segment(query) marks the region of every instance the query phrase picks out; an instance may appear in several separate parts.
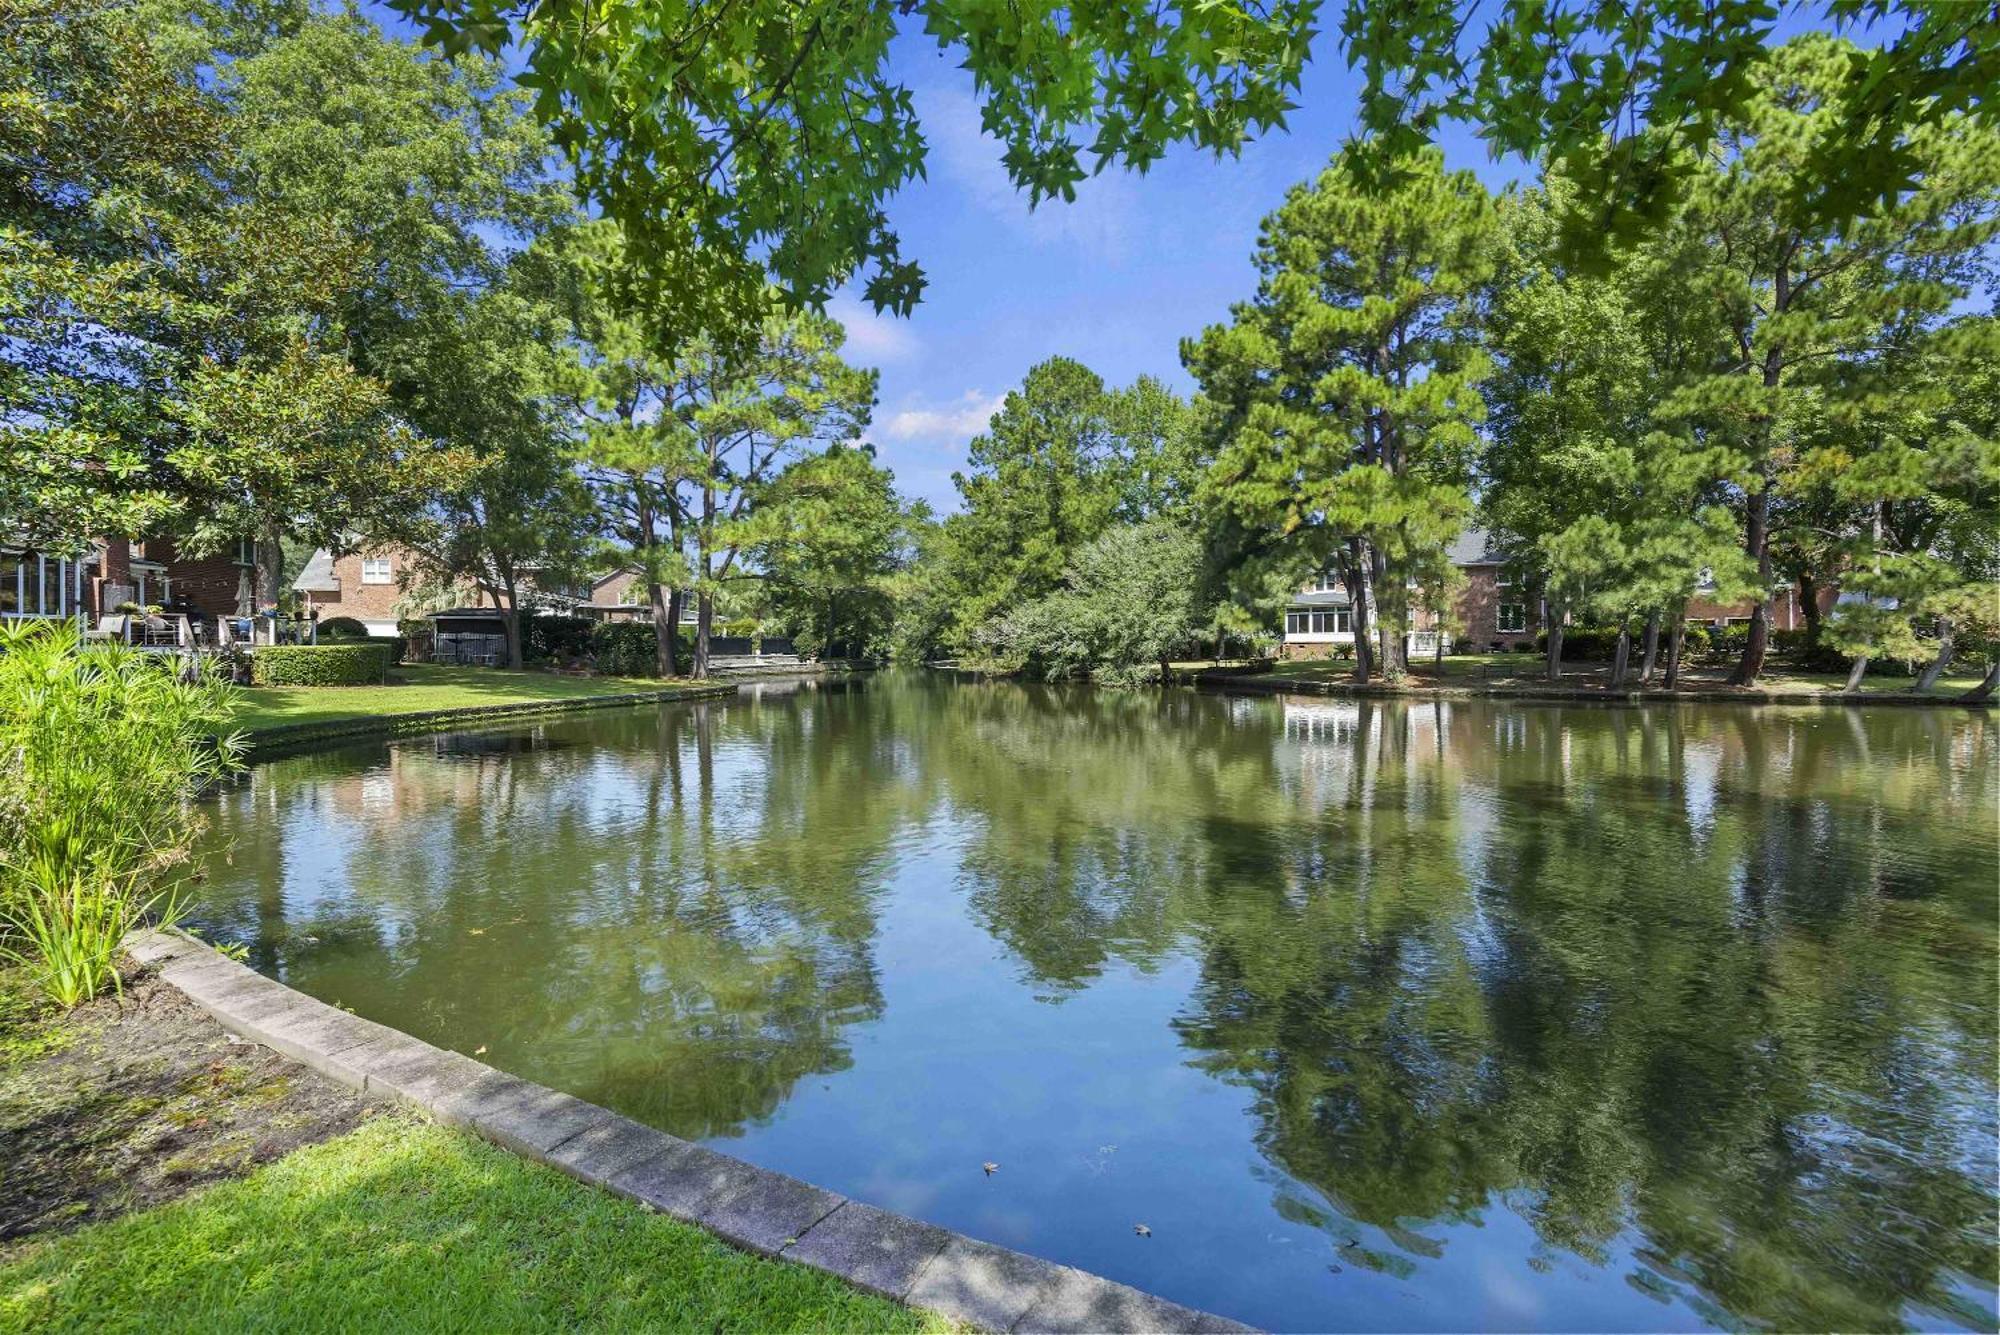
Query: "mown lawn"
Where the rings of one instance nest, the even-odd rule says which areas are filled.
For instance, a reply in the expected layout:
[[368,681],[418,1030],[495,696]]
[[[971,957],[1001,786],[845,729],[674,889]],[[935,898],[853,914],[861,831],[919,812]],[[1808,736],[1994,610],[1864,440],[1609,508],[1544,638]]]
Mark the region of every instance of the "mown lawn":
[[290,725],[425,712],[442,709],[562,700],[650,691],[666,693],[691,684],[687,681],[637,678],[561,676],[548,672],[409,664],[392,669],[390,685],[378,686],[322,687],[242,687],[235,726],[252,731]]
[[713,1331],[948,1330],[943,1319],[863,1294],[829,1275],[736,1251],[705,1233],[449,1129],[399,1116],[382,1116],[339,1138],[298,1151],[253,1173],[164,1205],[23,1246],[0,1266],[0,1331],[500,1331],[565,1329]]

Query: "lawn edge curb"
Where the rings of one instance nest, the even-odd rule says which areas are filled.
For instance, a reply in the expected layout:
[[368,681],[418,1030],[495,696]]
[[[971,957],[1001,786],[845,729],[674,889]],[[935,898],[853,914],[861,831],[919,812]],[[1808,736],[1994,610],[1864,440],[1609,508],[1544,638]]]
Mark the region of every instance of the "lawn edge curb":
[[1380,700],[1426,701],[1472,699],[1540,704],[1560,703],[1617,706],[1665,704],[1731,704],[1759,706],[1948,708],[1986,711],[2000,706],[2000,696],[1979,700],[1898,692],[1778,691],[1757,688],[1650,690],[1617,690],[1536,685],[1394,686],[1280,677],[1261,674],[1196,672],[1179,678],[1180,682],[1196,689],[1224,694],[1297,695]]
[[122,949],[235,1034],[255,1041],[362,1093],[387,1095],[443,1124],[467,1130],[501,1147],[696,1226],[743,1250],[822,1270],[866,1291],[991,1332],[1148,1331],[1220,1335],[1252,1329],[1074,1268],[1006,1249],[854,1200],[661,1132],[569,1095],[511,1075],[297,992],[177,929],[141,929],[126,937]]
[[273,752],[330,741],[431,732],[487,721],[505,722],[520,717],[558,714],[606,707],[633,706],[735,695],[739,685],[732,679],[697,685],[685,685],[632,692],[484,705],[459,706],[397,714],[371,715],[246,730],[240,734],[251,753]]

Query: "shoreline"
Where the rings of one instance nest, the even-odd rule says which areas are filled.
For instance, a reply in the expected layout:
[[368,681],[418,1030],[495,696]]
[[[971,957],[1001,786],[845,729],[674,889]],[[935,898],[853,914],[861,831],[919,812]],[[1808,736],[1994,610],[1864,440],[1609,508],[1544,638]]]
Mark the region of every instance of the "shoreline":
[[1720,687],[1609,690],[1602,688],[1531,683],[1524,684],[1408,685],[1367,684],[1281,677],[1263,674],[1206,670],[1183,675],[1179,682],[1197,689],[1229,694],[1298,695],[1379,700],[1438,700],[1471,699],[1622,706],[1689,703],[1827,707],[1874,706],[1987,710],[2000,706],[2000,696],[1978,700],[1900,692],[1855,693]]
[[985,1330],[1064,1332],[1139,1330],[1220,1335],[1252,1329],[1082,1270],[1015,1251],[854,1200],[674,1136],[327,1004],[266,976],[177,929],[142,929],[126,939],[123,951],[228,1029],[369,1097],[383,1097],[577,1179],[699,1227],[740,1249],[821,1270],[866,1291]]
[[449,730],[456,726],[609,707],[632,706],[735,695],[738,685],[733,679],[702,684],[662,687],[655,690],[485,705],[457,706],[395,714],[368,715],[247,730],[243,733],[247,746],[246,757],[266,755],[321,743]]

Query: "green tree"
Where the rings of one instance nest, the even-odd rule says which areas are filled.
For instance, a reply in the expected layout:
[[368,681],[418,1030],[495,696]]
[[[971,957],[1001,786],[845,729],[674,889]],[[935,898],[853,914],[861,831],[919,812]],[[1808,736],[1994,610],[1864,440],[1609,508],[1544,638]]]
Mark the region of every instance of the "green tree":
[[1297,186],[1265,221],[1255,259],[1261,277],[1256,297],[1233,308],[1233,319],[1183,343],[1182,359],[1225,415],[1210,494],[1242,523],[1284,536],[1319,529],[1319,554],[1339,553],[1354,605],[1358,681],[1370,678],[1369,609],[1379,614],[1382,670],[1394,679],[1405,671],[1409,577],[1458,532],[1469,510],[1469,468],[1484,407],[1477,385],[1487,366],[1476,345],[1475,303],[1494,270],[1499,233],[1495,203],[1470,173],[1446,173],[1440,154],[1429,152],[1386,194],[1358,188],[1344,156],[1310,184]]
[[1959,627],[1978,623],[2000,576],[2000,430],[1994,361],[2000,354],[2000,328],[1990,316],[1971,316],[1860,365],[1844,368],[1839,392],[1828,396],[1835,410],[1780,481],[1783,492],[1827,499],[1817,514],[1833,513],[1843,592],[1827,627],[1834,648],[1852,657],[1848,689],[1856,689],[1873,657],[1930,662],[1919,684],[1927,689],[1948,664],[1957,648]]
[[874,402],[877,372],[851,367],[839,357],[845,333],[839,323],[820,315],[771,313],[754,352],[742,357],[733,356],[721,342],[702,338],[685,350],[675,365],[682,395],[675,412],[693,452],[687,527],[697,605],[693,676],[706,677],[717,593],[732,581],[749,577],[741,562],[757,533],[750,520],[759,496],[782,468],[814,448],[853,442],[868,423]]
[[1081,676],[1114,684],[1167,679],[1172,658],[1193,648],[1204,623],[1200,541],[1192,534],[1168,521],[1153,520],[1143,524],[1116,524],[1076,552],[1057,591],[1012,610],[992,629],[991,636],[1002,657],[1022,663],[1033,675],[1053,679]]
[[1100,377],[1078,362],[1058,356],[1031,367],[1020,389],[1009,393],[985,432],[970,442],[967,468],[952,475],[964,509],[947,521],[951,552],[964,563],[956,569],[955,647],[964,648],[974,629],[1052,591],[1076,552],[1105,529],[1118,509],[1126,456],[1113,421],[1111,399]]
[[[315,15],[245,58],[223,63],[216,80],[230,106],[228,192],[252,220],[278,218],[336,241],[346,267],[324,290],[325,343],[386,389],[397,416],[424,441],[458,448],[463,456],[494,454],[484,439],[507,431],[522,412],[519,394],[464,392],[474,345],[493,337],[478,298],[507,280],[507,250],[525,243],[569,212],[568,195],[545,171],[550,145],[519,90],[503,89],[498,65],[487,60],[438,61],[387,35],[356,13]],[[359,503],[344,527],[367,537],[406,528],[453,479],[424,477],[403,489],[401,510],[377,517]],[[273,496],[263,522],[283,526],[286,497]],[[386,473],[374,501],[397,492]],[[212,543],[230,539],[218,528]]]
[[1740,482],[1745,550],[1758,567],[1758,588],[1744,653],[1730,680],[1751,685],[1762,670],[1770,629],[1769,597],[1776,575],[1771,544],[1780,481],[1827,396],[1843,392],[1838,366],[1859,363],[1943,320],[1979,279],[2000,208],[2000,135],[1981,119],[1953,112],[1911,127],[1896,149],[1912,168],[1907,186],[1854,219],[1829,220],[1800,195],[1799,183],[1812,177],[1846,129],[1848,79],[1860,54],[1852,45],[1822,34],[1789,41],[1759,66],[1754,86],[1719,123],[1716,146],[1689,188],[1689,218],[1709,244],[1709,263],[1688,276],[1719,305],[1732,342],[1730,357],[1682,391],[1687,409],[1727,424],[1728,443],[1744,457]]
[[876,464],[870,447],[838,444],[789,464],[759,493],[742,530],[750,563],[763,577],[765,603],[803,653],[828,653],[835,644],[846,646],[849,655],[874,655],[887,651],[894,612],[888,582],[905,560],[905,509],[894,490],[892,473]]
[[524,262],[509,282],[441,304],[427,328],[405,334],[405,347],[420,348],[427,375],[423,391],[425,416],[430,429],[472,456],[465,475],[448,483],[418,517],[385,533],[415,553],[424,582],[445,589],[471,584],[501,611],[509,667],[523,664],[521,616],[542,596],[576,578],[596,553],[599,526],[588,487],[574,465],[573,427],[561,414],[565,403],[554,390],[567,371],[563,349],[568,328],[559,306],[538,289],[538,265]]
[[570,295],[574,339],[568,344],[569,362],[561,378],[562,394],[579,419],[578,466],[592,490],[600,530],[611,544],[614,563],[636,569],[645,580],[655,637],[657,673],[664,677],[678,676],[677,633],[685,591],[693,582],[685,551],[688,531],[687,487],[699,470],[698,455],[680,417],[689,392],[673,359],[656,356],[647,328],[618,305],[613,286],[622,261],[623,239],[614,225],[596,221],[574,230],[549,256],[555,279]]
[[1560,678],[1565,622],[1573,613],[1619,626],[1613,684],[1623,685],[1635,620],[1646,626],[1645,673],[1649,677],[1662,625],[1668,628],[1667,682],[1678,685],[1684,608],[1698,588],[1725,598],[1749,591],[1735,520],[1719,503],[1725,479],[1739,463],[1703,417],[1670,408],[1678,391],[1726,353],[1725,328],[1711,305],[1688,299],[1685,272],[1701,261],[1701,237],[1676,224],[1652,248],[1620,254],[1608,268],[1573,263],[1554,239],[1575,185],[1556,173],[1508,206],[1508,252],[1486,324],[1497,367],[1485,389],[1493,414],[1482,457],[1482,509],[1491,525],[1516,545],[1523,570],[1541,592],[1546,614],[1548,680]]

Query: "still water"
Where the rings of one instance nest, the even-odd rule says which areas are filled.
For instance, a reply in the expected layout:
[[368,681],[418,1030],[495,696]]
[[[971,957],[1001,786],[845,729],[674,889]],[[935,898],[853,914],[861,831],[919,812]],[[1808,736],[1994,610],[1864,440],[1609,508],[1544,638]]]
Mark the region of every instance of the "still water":
[[1304,701],[973,685],[891,675],[491,731],[360,745],[265,763],[219,800],[199,927],[292,985],[434,1042],[845,1194],[1282,1330],[1994,1327],[1996,1250],[1996,727],[1988,716],[1923,710],[1619,709]]

